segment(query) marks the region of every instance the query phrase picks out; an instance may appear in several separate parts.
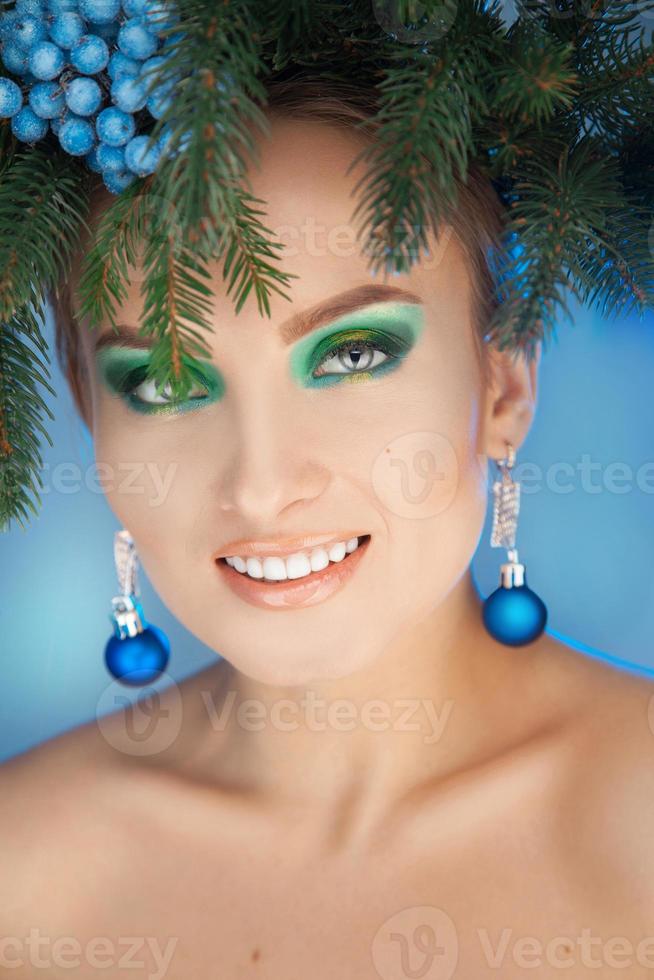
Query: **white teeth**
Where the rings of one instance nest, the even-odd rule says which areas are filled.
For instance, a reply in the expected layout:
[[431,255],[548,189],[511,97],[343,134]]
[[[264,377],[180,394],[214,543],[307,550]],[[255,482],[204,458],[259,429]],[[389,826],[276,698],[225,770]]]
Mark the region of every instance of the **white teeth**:
[[250,577],[258,579],[263,578],[263,570],[262,563],[257,557],[248,557],[246,561],[246,569],[247,573]]
[[263,574],[266,579],[277,580],[282,580],[287,578],[286,567],[284,559],[277,557],[266,557],[263,561]]
[[332,562],[340,562],[345,557],[346,551],[346,546],[344,542],[340,542],[333,545],[328,552],[329,560]]
[[311,552],[310,559],[311,570],[315,572],[319,571],[327,567],[329,563],[329,557],[327,552],[323,547],[318,547]]
[[265,558],[233,556],[225,557],[225,561],[237,571],[255,579],[265,579],[275,581],[282,581],[286,579],[299,579],[325,568],[331,563],[338,563],[357,548],[359,543],[358,536],[347,540],[335,543],[328,548],[317,547],[308,552],[298,552],[283,558],[273,555]]

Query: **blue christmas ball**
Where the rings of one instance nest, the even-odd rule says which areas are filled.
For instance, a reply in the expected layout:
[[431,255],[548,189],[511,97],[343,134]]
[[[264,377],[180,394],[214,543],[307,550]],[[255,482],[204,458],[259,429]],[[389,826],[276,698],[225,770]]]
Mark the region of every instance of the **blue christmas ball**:
[[29,70],[40,80],[52,80],[61,74],[66,62],[63,50],[51,41],[40,41],[29,50],[28,59]]
[[70,61],[74,68],[82,74],[91,75],[97,74],[105,68],[109,59],[109,49],[105,41],[99,36],[92,34],[85,34],[75,43],[70,52]]
[[122,4],[125,15],[129,18],[139,18],[145,16],[146,4],[146,0],[123,0],[123,4]]
[[14,74],[23,76],[29,69],[29,53],[11,41],[6,41],[2,48],[2,61],[7,69]]
[[36,114],[42,118],[47,119],[51,119],[60,115],[65,109],[65,103],[64,94],[57,82],[53,81],[37,82],[29,91],[29,104]]
[[115,107],[111,106],[102,110],[96,118],[96,128],[99,139],[111,146],[124,146],[135,134],[135,122],[133,116]]
[[7,78],[0,78],[0,118],[7,118],[15,116],[20,110],[23,102],[21,89],[16,83]]
[[126,170],[125,155],[125,146],[114,147],[102,142],[97,144],[95,159],[99,167],[100,172],[110,172],[118,173]]
[[95,80],[86,76],[73,78],[67,85],[65,95],[66,106],[74,113],[83,117],[95,115],[102,102],[102,91]]
[[119,172],[115,172],[108,170],[102,172],[103,181],[107,189],[112,193],[119,194],[137,178],[131,171],[126,170]]
[[133,58],[129,58],[120,51],[114,51],[111,55],[107,67],[107,71],[110,78],[114,81],[121,77],[126,76],[136,77],[141,70],[141,62]]
[[156,679],[165,669],[169,660],[170,648],[169,640],[163,631],[150,624],[140,633],[135,636],[121,639],[115,635],[111,636],[105,647],[105,664],[111,675],[124,684],[135,686],[146,684]]
[[61,126],[58,133],[59,143],[68,154],[75,156],[85,156],[92,149],[95,142],[95,132],[92,123],[85,119],[71,115]]
[[160,154],[160,147],[157,140],[148,151],[147,146],[150,141],[150,137],[146,135],[139,135],[130,140],[125,147],[125,161],[128,169],[138,176],[145,176],[154,172],[156,169]]
[[22,48],[26,50],[30,49],[37,43],[47,39],[47,32],[46,27],[43,21],[34,16],[26,15],[20,17],[14,22],[13,37],[14,41]]
[[118,34],[118,48],[126,55],[135,59],[144,60],[153,55],[157,48],[158,42],[154,34],[147,30],[139,18],[129,18],[121,27]]
[[524,585],[507,588],[501,586],[487,597],[483,606],[483,622],[490,635],[505,645],[518,646],[527,644],[538,638],[545,628],[547,617],[547,609],[540,597],[526,586],[526,578]]
[[86,26],[79,14],[73,11],[66,11],[56,17],[52,17],[49,28],[50,37],[58,46],[67,49],[71,49],[84,35],[86,31]]
[[110,92],[112,100],[122,111],[129,113],[133,113],[143,108],[146,103],[146,90],[147,86],[143,80],[129,76],[121,75],[112,83]]
[[44,138],[48,131],[48,122],[38,116],[29,105],[25,105],[11,120],[11,128],[13,133],[19,141],[29,143],[34,143]]
[[90,152],[84,158],[89,169],[97,173],[101,173],[103,168],[99,164],[97,157],[98,149],[101,144],[96,144]]
[[120,13],[120,0],[79,0],[79,11],[82,17],[94,24],[107,24],[114,20]]

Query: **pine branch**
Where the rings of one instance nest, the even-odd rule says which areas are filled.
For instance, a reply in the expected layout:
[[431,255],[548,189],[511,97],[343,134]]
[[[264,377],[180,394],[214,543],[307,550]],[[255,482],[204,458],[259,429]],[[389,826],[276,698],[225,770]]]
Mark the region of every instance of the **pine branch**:
[[83,172],[63,155],[52,155],[44,145],[37,144],[16,154],[3,174],[0,184],[0,319],[9,320],[15,309],[31,301],[39,304],[44,292],[55,285],[78,243],[81,227],[86,225],[85,218],[89,210]]
[[143,234],[147,213],[153,209],[153,202],[148,195],[148,190],[152,183],[152,176],[133,182],[105,208],[98,221],[90,247],[83,257],[78,288],[79,310],[80,319],[87,317],[89,330],[99,326],[104,317],[116,330],[116,305],[122,304],[127,299],[127,285],[130,280],[130,267],[135,268],[138,261],[138,251]]
[[43,466],[39,434],[52,446],[52,441],[43,423],[44,416],[54,418],[43,397],[40,389],[44,388],[54,396],[55,392],[48,382],[50,378],[47,346],[32,307],[28,305],[17,310],[8,321],[0,323],[0,531],[7,532],[14,520],[24,529],[29,518],[28,510],[37,517],[40,504],[40,472]]

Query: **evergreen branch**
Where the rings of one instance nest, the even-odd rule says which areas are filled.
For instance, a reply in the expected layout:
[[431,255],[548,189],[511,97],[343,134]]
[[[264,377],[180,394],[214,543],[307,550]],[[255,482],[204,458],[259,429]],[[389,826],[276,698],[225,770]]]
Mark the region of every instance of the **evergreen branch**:
[[509,33],[511,51],[509,68],[502,77],[495,95],[495,103],[499,110],[510,118],[518,118],[524,123],[534,122],[539,125],[550,120],[558,109],[569,107],[572,103],[579,84],[578,77],[571,65],[573,45],[569,43],[562,43],[541,30],[535,30],[533,25],[517,21]]
[[146,214],[153,204],[146,193],[152,182],[152,176],[141,180],[135,180],[121,194],[116,196],[102,214],[98,222],[91,246],[83,257],[78,287],[79,309],[80,319],[87,317],[89,330],[97,327],[104,318],[108,319],[112,327],[116,330],[116,305],[124,302],[127,297],[127,284],[130,280],[129,267],[136,267],[138,260],[138,249],[142,238]]
[[10,319],[15,309],[31,301],[38,303],[44,291],[55,285],[78,243],[81,226],[86,225],[85,217],[89,211],[84,172],[63,155],[52,155],[44,145],[37,145],[16,154],[2,176],[0,189],[0,320]]
[[407,270],[417,260],[420,246],[426,246],[425,227],[431,220],[437,228],[456,201],[455,173],[465,180],[468,157],[471,147],[471,120],[466,91],[458,81],[452,68],[454,49],[449,47],[448,54],[436,59],[415,51],[405,58],[406,64],[388,67],[379,85],[380,107],[375,118],[378,127],[375,142],[362,150],[349,165],[348,174],[360,160],[369,161],[369,168],[357,182],[355,192],[366,185],[353,214],[353,219],[363,212],[366,232],[363,249],[371,258],[371,265],[375,273],[382,264],[399,272]]
[[40,503],[40,472],[43,466],[39,433],[52,445],[52,441],[43,423],[43,416],[54,418],[44,399],[40,389],[44,388],[54,396],[55,392],[48,382],[50,377],[47,347],[31,304],[15,310],[10,319],[0,323],[0,531],[8,531],[13,520],[24,529],[29,518],[28,510],[37,516]]

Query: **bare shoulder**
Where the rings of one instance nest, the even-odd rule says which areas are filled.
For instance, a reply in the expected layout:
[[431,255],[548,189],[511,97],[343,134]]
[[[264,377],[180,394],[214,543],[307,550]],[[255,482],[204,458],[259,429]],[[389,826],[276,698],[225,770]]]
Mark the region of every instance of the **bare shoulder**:
[[182,718],[196,710],[197,692],[209,679],[195,676],[131,703],[133,699],[123,701],[116,687],[116,704],[101,705],[98,715],[39,744],[0,765],[0,890],[1,928],[7,927],[6,916],[15,914],[18,922],[44,891],[44,881],[57,881],[66,883],[66,900],[72,907],[83,906],[86,887],[92,889],[94,876],[110,872],[110,867],[101,868],[102,854],[112,854],[118,866],[124,841],[128,840],[136,819],[156,812],[173,756],[185,753]]
[[544,696],[565,698],[567,720],[562,729],[567,776],[557,813],[560,843],[572,862],[580,863],[598,887],[624,888],[624,898],[651,915],[654,911],[654,677],[638,669],[631,670],[605,659],[585,655],[548,637],[551,662],[550,686]]

